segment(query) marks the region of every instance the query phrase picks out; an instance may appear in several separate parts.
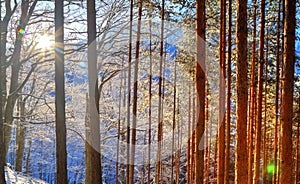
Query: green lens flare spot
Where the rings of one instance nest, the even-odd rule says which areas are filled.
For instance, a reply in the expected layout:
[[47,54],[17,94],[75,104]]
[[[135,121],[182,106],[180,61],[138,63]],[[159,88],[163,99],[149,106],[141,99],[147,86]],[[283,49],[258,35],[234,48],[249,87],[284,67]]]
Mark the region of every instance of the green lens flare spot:
[[268,165],[267,168],[267,173],[272,174],[274,174],[276,169],[275,170],[275,165],[272,163]]

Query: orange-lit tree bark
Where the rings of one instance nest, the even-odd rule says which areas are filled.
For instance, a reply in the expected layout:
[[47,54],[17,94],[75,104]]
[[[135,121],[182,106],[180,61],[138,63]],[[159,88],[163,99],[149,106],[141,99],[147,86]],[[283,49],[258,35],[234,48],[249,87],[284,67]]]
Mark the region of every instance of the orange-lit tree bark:
[[284,33],[284,43],[283,66],[283,89],[282,98],[281,135],[281,154],[280,161],[281,159],[280,168],[280,183],[292,183],[293,163],[292,151],[293,145],[292,139],[293,109],[293,99],[294,77],[295,50],[295,37],[296,15],[296,5],[294,0],[285,0],[285,10]]
[[[250,97],[249,110],[248,108],[249,114],[248,139],[248,173],[249,175],[248,180],[248,184],[252,184],[253,178],[253,140],[254,128],[255,120],[256,94],[256,74],[255,70],[256,66],[256,29],[253,29],[253,33],[252,37],[253,37],[252,44],[252,48],[251,69],[250,90]],[[253,24],[253,28],[256,28],[257,24],[256,22],[257,14],[257,0],[254,0],[254,7]]]
[[237,79],[236,83],[237,99],[237,113],[236,111],[237,119],[236,147],[235,166],[235,184],[246,183],[248,180],[248,167],[247,138],[246,140],[247,134],[247,108],[248,96],[247,73],[247,32],[248,34],[247,27],[247,1],[241,0],[237,0],[237,16],[236,31],[237,53]]
[[265,184],[266,182],[266,172],[268,161],[267,157],[268,153],[268,145],[267,128],[267,100],[268,88],[267,90],[268,84],[268,63],[269,49],[268,32],[267,32],[266,48],[265,67],[264,82],[265,80],[264,91],[264,126],[263,143],[263,159],[262,176],[262,183]]
[[220,59],[219,80],[219,103],[218,126],[219,130],[218,143],[218,170],[217,183],[219,184],[223,184],[224,182],[225,160],[225,76],[226,68],[225,70],[226,50],[226,0],[221,0],[220,3],[221,9],[221,13],[220,17],[221,21],[220,32],[220,51],[219,49]]
[[232,0],[229,0],[228,3],[228,50],[227,69],[227,103],[226,122],[226,142],[225,161],[225,175],[224,182],[225,184],[229,184],[230,178],[229,178],[231,154],[230,153],[230,148],[231,130],[230,132],[231,124],[231,62],[232,50],[231,52],[232,46],[232,42],[231,44],[232,38],[231,40],[232,34],[232,29],[231,31],[232,25]]
[[[277,26],[277,30],[276,47],[276,70],[275,93],[275,116],[274,135],[274,165],[275,169],[277,172],[277,165],[278,145],[278,130],[279,112],[279,90],[280,80],[279,82],[280,74],[280,32],[281,14],[281,0],[280,0],[278,4]],[[277,173],[276,171],[275,173],[273,176],[273,183],[276,184],[277,182]]]
[[196,56],[196,91],[197,99],[196,112],[197,114],[195,132],[195,172],[195,183],[200,184],[204,183],[204,142],[201,142],[204,133],[205,127],[205,91],[206,87],[205,70],[205,62],[206,58],[205,53],[205,31],[206,27],[205,14],[205,0],[197,0],[196,3],[196,47],[197,51]]
[[260,25],[261,25],[260,30],[260,41],[258,71],[258,86],[257,107],[257,113],[256,124],[255,131],[256,129],[255,136],[255,158],[254,177],[254,183],[257,184],[259,183],[260,173],[260,162],[261,142],[261,137],[262,117],[262,110],[263,110],[262,106],[263,98],[262,100],[263,94],[263,81],[264,75],[263,77],[264,63],[264,57],[265,29],[265,0],[260,0],[261,6],[260,4],[261,12],[261,17],[260,15],[261,20]]

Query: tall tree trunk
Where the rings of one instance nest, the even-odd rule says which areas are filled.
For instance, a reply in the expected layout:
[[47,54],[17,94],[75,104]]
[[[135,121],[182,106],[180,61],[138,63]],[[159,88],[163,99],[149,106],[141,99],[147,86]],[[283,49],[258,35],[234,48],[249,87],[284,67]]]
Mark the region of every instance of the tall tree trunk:
[[273,175],[273,183],[276,184],[277,182],[277,173],[278,169],[277,165],[278,145],[278,130],[279,112],[279,88],[280,80],[279,82],[280,74],[280,37],[281,33],[280,32],[281,14],[281,0],[280,0],[278,4],[277,26],[277,30],[276,47],[276,71],[275,94],[275,113],[274,138],[274,163],[275,171],[276,171]]
[[[252,184],[253,178],[253,137],[255,120],[255,116],[256,96],[256,74],[255,70],[256,66],[256,29],[253,29],[252,53],[251,64],[251,72],[250,91],[250,103],[248,111],[249,111],[249,119],[248,138],[248,147],[249,145],[248,154],[248,173],[249,175],[248,180],[248,184]],[[253,28],[256,28],[257,24],[256,22],[257,14],[257,2],[258,1],[254,0],[253,5],[254,3]]]
[[267,157],[268,153],[268,146],[267,129],[267,100],[268,88],[267,90],[268,84],[268,63],[269,49],[268,32],[267,33],[266,47],[266,51],[265,64],[266,62],[264,78],[265,83],[264,90],[264,127],[263,144],[263,160],[262,177],[262,183],[265,184],[266,184],[266,172],[268,161]]
[[230,153],[230,145],[231,133],[230,129],[231,125],[231,58],[232,54],[231,50],[232,46],[231,40],[232,42],[231,36],[232,38],[232,32],[231,28],[232,24],[232,0],[229,0],[228,3],[228,14],[229,18],[228,23],[228,54],[227,73],[227,100],[226,127],[226,143],[225,162],[225,175],[224,182],[225,184],[229,184],[230,178],[229,178],[231,154]]
[[158,104],[158,132],[157,149],[156,164],[156,168],[155,183],[160,183],[161,165],[161,152],[163,128],[162,108],[162,71],[164,47],[164,28],[165,4],[165,0],[162,0],[161,19],[161,26],[160,45],[160,53],[159,72],[159,87],[158,91],[159,95]]
[[225,75],[226,71],[225,67],[226,53],[226,0],[222,0],[220,1],[221,11],[221,15],[220,20],[221,18],[220,35],[220,59],[219,80],[219,103],[218,126],[219,130],[218,143],[218,173],[217,182],[218,184],[222,184],[224,183],[225,167]]
[[195,183],[200,184],[204,183],[204,139],[202,139],[205,129],[205,100],[206,84],[205,73],[206,69],[205,63],[206,59],[205,42],[205,32],[206,28],[205,13],[205,0],[197,0],[196,3],[196,57],[196,86],[197,102],[196,111],[197,115],[195,131],[195,171]]
[[136,132],[137,112],[137,108],[138,88],[138,68],[139,60],[140,40],[141,26],[142,12],[143,0],[141,0],[139,1],[138,20],[138,27],[137,34],[135,59],[134,78],[134,85],[133,104],[133,108],[132,125],[132,129],[131,136],[132,134],[131,145],[130,163],[129,178],[129,183],[132,184],[134,183],[134,166],[135,154],[136,136]]
[[[177,73],[176,62],[174,62],[174,77],[173,98],[173,109],[172,126],[172,152],[171,169],[171,183],[173,183],[174,179],[174,160],[175,142],[175,137],[176,119],[176,87]],[[190,131],[190,84],[189,86],[189,97],[188,122],[188,131]],[[189,146],[188,144],[187,163],[187,171],[188,172],[186,173],[190,173],[189,168],[190,151],[189,153],[190,144],[188,142]],[[187,176],[188,179],[189,174]]]
[[88,143],[91,149],[89,153],[88,152],[85,154],[89,154],[90,161],[91,173],[87,173],[90,178],[91,183],[102,183],[101,155],[100,140],[100,134],[99,111],[99,103],[98,80],[97,62],[96,39],[96,17],[95,0],[88,0],[87,3],[88,37],[88,64],[89,96],[89,110],[88,114],[89,118],[88,123],[88,127],[91,133],[87,137]]
[[[0,11],[0,144],[3,146],[0,146],[0,184],[5,184],[5,174],[4,170],[5,162],[5,143],[4,139],[3,115],[3,110],[4,102],[3,104],[4,95],[3,91],[4,91],[5,80],[4,80],[6,77],[4,64],[6,59],[5,57],[6,47],[6,39],[4,38],[5,34],[4,29],[5,28],[3,23],[1,13],[2,15],[2,11]],[[0,10],[2,10],[2,1],[0,1]]]
[[254,183],[257,184],[259,183],[260,175],[260,162],[261,142],[261,136],[262,116],[262,104],[263,98],[262,100],[263,94],[263,81],[264,75],[263,77],[264,63],[264,50],[265,36],[264,38],[265,32],[265,0],[260,0],[261,6],[261,17],[260,15],[261,20],[260,25],[261,25],[260,30],[260,44],[258,72],[258,94],[257,101],[258,99],[257,106],[257,113],[256,126],[255,131],[256,129],[255,136],[256,140],[255,145],[255,158],[254,177]]
[[150,17],[149,25],[149,29],[150,35],[149,34],[150,44],[149,42],[150,48],[150,53],[149,60],[150,58],[149,65],[149,87],[148,91],[149,95],[149,105],[148,110],[149,108],[148,121],[148,126],[149,124],[148,133],[148,168],[147,179],[147,183],[150,184],[151,180],[150,181],[151,173],[151,146],[152,124],[152,21],[152,17]]
[[133,32],[132,28],[133,20],[133,0],[130,0],[130,12],[129,35],[129,42],[128,61],[128,75],[127,94],[128,92],[127,101],[127,134],[126,141],[127,145],[126,152],[126,184],[130,183],[129,182],[130,161],[130,113],[131,95],[131,75],[132,49],[132,38]]
[[237,0],[237,21],[236,25],[237,45],[237,79],[236,83],[237,87],[237,119],[236,150],[236,154],[235,159],[236,159],[235,166],[235,184],[246,183],[248,180],[248,170],[247,139],[246,140],[247,134],[247,103],[248,99],[247,70],[247,32],[248,34],[247,27],[247,1],[241,0]]
[[66,140],[65,105],[64,72],[64,22],[63,1],[57,0],[55,2],[55,92],[56,126],[56,162],[57,174],[56,183],[68,184],[67,167],[67,159]]
[[292,176],[293,170],[292,172],[293,162],[292,152],[293,144],[292,139],[293,109],[293,100],[294,78],[294,74],[295,52],[295,37],[296,15],[296,5],[294,0],[285,0],[285,10],[284,33],[284,47],[283,64],[284,68],[283,69],[283,82],[282,105],[282,113],[281,120],[282,118],[281,127],[281,146],[282,154],[281,152],[280,175],[280,183],[292,183]]

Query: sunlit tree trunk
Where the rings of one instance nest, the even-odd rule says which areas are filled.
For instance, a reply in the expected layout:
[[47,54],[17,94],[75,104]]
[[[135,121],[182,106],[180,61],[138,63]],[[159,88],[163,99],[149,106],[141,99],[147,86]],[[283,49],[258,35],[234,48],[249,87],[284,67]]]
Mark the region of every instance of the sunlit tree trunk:
[[[248,108],[249,114],[248,139],[248,173],[249,175],[248,180],[248,184],[252,184],[253,178],[253,139],[254,129],[255,119],[256,93],[256,74],[255,70],[256,66],[256,29],[254,29],[253,29],[253,33],[252,38],[253,36],[252,47],[251,70],[250,89],[250,97],[249,110]],[[257,14],[257,2],[258,1],[254,0],[253,4],[254,4],[253,26],[254,27],[252,28],[256,28],[257,24],[256,22]]]
[[236,141],[235,171],[235,184],[246,183],[248,180],[248,165],[247,160],[248,162],[247,147],[248,149],[247,142],[247,108],[248,96],[247,73],[247,32],[248,34],[247,27],[247,1],[241,0],[237,0],[237,21],[236,26],[237,58],[237,79],[236,83],[237,97],[237,110],[236,114],[237,118]]
[[280,31],[281,13],[281,0],[280,0],[278,4],[277,30],[276,47],[276,71],[275,91],[275,116],[274,135],[274,163],[275,171],[276,171],[273,176],[273,183],[276,184],[277,182],[277,167],[278,143],[278,130],[279,112],[279,88],[280,80],[279,82],[280,72]]
[[220,35],[220,59],[219,80],[219,104],[218,125],[219,129],[218,144],[218,173],[217,182],[218,184],[222,184],[224,183],[225,167],[225,75],[226,71],[225,67],[226,53],[226,0],[222,0],[220,1],[221,11],[221,15],[220,20],[221,18]]
[[229,0],[228,3],[228,14],[229,18],[228,23],[228,53],[227,72],[227,104],[226,123],[226,143],[225,162],[225,175],[224,182],[225,184],[229,184],[230,179],[229,176],[230,168],[230,164],[231,156],[230,151],[231,127],[231,62],[232,50],[231,52],[232,45],[231,40],[232,42],[231,36],[232,38],[232,32],[231,28],[232,24],[232,0]]
[[261,143],[262,139],[261,138],[262,118],[262,113],[263,93],[263,78],[264,62],[265,64],[264,57],[264,46],[265,40],[264,42],[265,36],[265,0],[261,0],[260,2],[261,4],[260,9],[261,7],[261,17],[260,15],[261,20],[260,25],[261,25],[260,30],[260,49],[259,53],[258,74],[258,82],[257,111],[256,127],[255,128],[256,132],[255,133],[255,141],[256,139],[255,146],[255,158],[254,177],[254,183],[257,184],[259,183],[260,175],[260,169],[261,164],[260,161],[261,147]]
[[280,161],[281,159],[280,168],[280,183],[292,183],[292,177],[293,169],[292,171],[293,163],[292,151],[293,145],[292,139],[293,109],[293,100],[294,78],[294,74],[295,52],[295,42],[296,10],[296,5],[294,0],[285,0],[285,10],[284,33],[284,43],[283,66],[283,91],[282,96],[281,133],[281,154]]
[[206,28],[205,13],[205,0],[197,0],[196,3],[196,52],[197,50],[196,57],[196,93],[197,99],[196,112],[197,116],[196,116],[195,139],[195,183],[200,184],[204,183],[204,139],[202,139],[205,129],[205,96],[206,88],[205,69],[206,71],[205,61],[206,57],[205,52],[205,32]]

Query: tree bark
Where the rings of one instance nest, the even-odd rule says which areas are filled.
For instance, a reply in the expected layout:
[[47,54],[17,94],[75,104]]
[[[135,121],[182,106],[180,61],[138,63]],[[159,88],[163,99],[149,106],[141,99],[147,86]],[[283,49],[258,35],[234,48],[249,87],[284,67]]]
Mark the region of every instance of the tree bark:
[[247,32],[248,34],[247,27],[247,1],[241,0],[237,0],[237,22],[236,26],[237,44],[237,79],[236,83],[237,97],[237,120],[236,149],[236,153],[235,160],[236,158],[235,167],[235,184],[246,183],[248,180],[248,166],[247,159],[248,161],[247,148],[247,114],[248,91],[247,78]]
[[295,52],[295,41],[296,11],[296,6],[294,0],[285,0],[285,10],[284,33],[284,43],[283,66],[283,82],[282,105],[282,109],[281,120],[282,118],[281,127],[281,148],[282,152],[281,152],[280,175],[280,183],[292,183],[292,176],[293,170],[292,172],[293,162],[292,152],[293,144],[292,139],[293,109],[293,100],[294,78],[294,74]]
[[102,183],[101,155],[100,140],[100,133],[99,110],[99,100],[100,96],[98,89],[98,73],[97,62],[96,39],[96,17],[95,0],[87,0],[87,6],[88,40],[88,66],[89,94],[89,98],[88,125],[89,133],[87,136],[88,144],[90,144],[89,149],[90,147],[90,152],[85,153],[89,155],[90,161],[91,173],[87,173],[90,178],[88,180],[92,183]]
[[256,127],[255,130],[256,130],[255,135],[256,140],[255,145],[255,158],[254,179],[254,183],[257,184],[259,183],[260,175],[260,161],[261,143],[262,139],[261,138],[262,118],[262,114],[263,88],[263,81],[264,75],[263,77],[264,63],[264,57],[265,31],[265,0],[261,0],[261,14],[260,19],[261,17],[260,38],[260,44],[258,73],[258,82],[257,111]]
[[217,183],[220,184],[224,184],[225,172],[225,120],[225,75],[226,71],[225,67],[226,53],[226,6],[226,0],[222,0],[220,1],[221,11],[221,15],[220,20],[221,18],[220,35],[220,59],[219,80],[219,103],[218,126],[219,130],[218,143],[218,170]]
[[196,3],[196,58],[196,93],[197,99],[196,110],[197,118],[196,118],[195,137],[195,183],[200,184],[204,183],[204,139],[202,139],[205,129],[205,99],[206,85],[205,72],[206,68],[205,64],[206,60],[205,41],[205,32],[206,28],[205,13],[205,0],[197,0]]
[[65,91],[64,82],[65,84],[64,75],[64,18],[63,5],[63,1],[57,0],[55,2],[55,97],[56,133],[56,162],[57,174],[56,183],[68,184],[67,167],[67,160],[66,139],[66,125],[65,120],[66,122],[65,111]]
[[143,0],[141,0],[139,1],[138,20],[138,27],[137,34],[135,59],[134,78],[134,86],[133,103],[133,107],[132,126],[132,131],[131,136],[132,134],[131,145],[130,163],[129,178],[129,184],[133,184],[134,182],[134,163],[135,157],[136,133],[137,114],[137,110],[138,86],[138,68],[139,60],[140,40],[141,26],[142,12]]
[[228,3],[228,14],[229,18],[228,25],[228,54],[227,73],[227,100],[226,127],[226,143],[225,162],[225,175],[224,182],[225,184],[229,184],[230,178],[229,178],[231,154],[230,153],[230,148],[231,130],[230,132],[231,126],[231,61],[232,51],[231,53],[232,45],[231,41],[232,33],[231,29],[232,23],[232,0],[229,0]]

